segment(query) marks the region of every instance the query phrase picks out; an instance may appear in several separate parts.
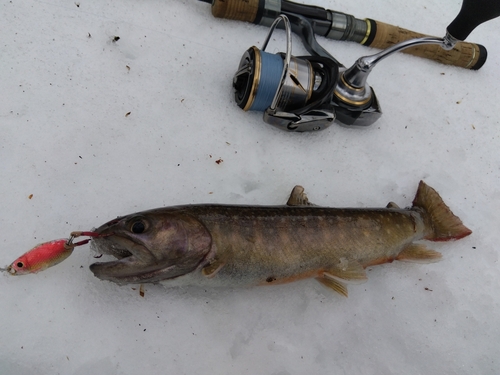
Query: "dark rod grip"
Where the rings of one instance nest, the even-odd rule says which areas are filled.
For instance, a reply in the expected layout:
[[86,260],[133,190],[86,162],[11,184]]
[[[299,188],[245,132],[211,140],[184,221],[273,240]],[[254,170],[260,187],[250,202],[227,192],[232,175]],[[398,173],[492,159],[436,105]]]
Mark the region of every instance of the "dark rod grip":
[[[465,42],[458,42],[452,50],[446,51],[438,45],[421,45],[405,49],[401,52],[433,60],[447,65],[451,65],[474,70],[479,69],[486,62],[487,53],[486,49],[482,45]],[[367,20],[370,24],[370,36],[364,44],[368,46],[380,49],[384,49],[403,41],[416,38],[427,37],[429,36],[378,21],[371,20]]]
[[458,40],[465,40],[472,31],[479,25],[487,21],[500,16],[500,0],[463,0],[462,8],[457,16],[450,24],[447,28],[448,33]]

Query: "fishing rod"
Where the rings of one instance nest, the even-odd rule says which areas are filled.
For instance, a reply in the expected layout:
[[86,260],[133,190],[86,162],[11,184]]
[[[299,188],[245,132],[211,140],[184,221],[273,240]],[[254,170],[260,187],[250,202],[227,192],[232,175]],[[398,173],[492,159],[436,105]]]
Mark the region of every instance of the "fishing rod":
[[[251,110],[264,112],[264,121],[283,130],[292,131],[312,131],[324,129],[336,120],[345,125],[371,125],[381,117],[382,110],[374,91],[367,83],[368,75],[378,63],[396,52],[413,49],[413,53],[445,63],[471,69],[479,69],[486,61],[486,50],[483,46],[463,42],[475,27],[500,15],[500,0],[464,0],[460,12],[447,28],[443,38],[424,36],[392,43],[385,36],[387,32],[377,21],[356,19],[352,16],[317,7],[293,3],[287,0],[200,0],[212,3],[212,13],[218,17],[239,19],[263,25],[270,24],[270,30],[262,48],[250,47],[243,55],[233,81],[236,103],[245,111]],[[377,39],[384,40],[389,46],[377,54],[361,57],[350,68],[346,68],[317,42],[315,35],[323,35],[333,39],[356,41],[365,45],[373,46],[373,41]],[[273,31],[282,22],[287,36],[286,52],[273,54],[265,51]],[[301,37],[304,46],[311,55],[296,57],[291,54],[292,45],[291,36],[292,31]]]
[[[323,36],[330,39],[355,42],[370,47],[381,49],[385,49],[395,44],[411,39],[427,37],[426,35],[371,19],[358,19],[351,15],[311,5],[300,4],[285,0],[199,0],[212,5],[212,14],[216,17],[244,21],[269,27],[280,14],[288,16],[293,15],[299,15],[303,17],[310,23],[315,35]],[[487,51],[485,47],[479,44],[462,42],[456,44],[452,50],[446,51],[435,45],[421,46],[402,51],[409,54],[433,60],[447,65],[451,65],[474,70],[480,69],[486,61]],[[295,33],[296,25],[292,23],[292,29]]]

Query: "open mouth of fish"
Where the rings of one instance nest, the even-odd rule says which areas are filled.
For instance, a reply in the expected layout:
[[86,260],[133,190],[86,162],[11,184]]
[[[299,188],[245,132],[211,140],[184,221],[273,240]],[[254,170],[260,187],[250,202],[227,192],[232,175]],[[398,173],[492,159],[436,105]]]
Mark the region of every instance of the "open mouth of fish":
[[120,283],[133,282],[131,279],[138,277],[136,266],[140,259],[134,254],[132,249],[140,245],[135,244],[130,240],[110,234],[112,235],[105,237],[98,237],[93,239],[90,244],[90,248],[96,253],[114,256],[118,260],[105,262],[98,262],[90,265],[90,268],[96,277]]
[[144,245],[136,243],[130,239],[114,235],[96,238],[91,241],[91,249],[97,253],[111,255],[118,259],[114,261],[104,262],[98,262],[90,265],[90,269],[94,274],[98,278],[115,282],[119,284],[150,282],[155,282],[179,276],[179,272],[175,272],[176,265],[163,261],[158,260]]
[[117,258],[117,259],[121,259],[133,256],[132,252],[128,251],[130,241],[125,239],[120,239],[120,237],[115,237],[113,233],[109,235],[114,237],[111,239],[107,237],[99,237],[95,238],[91,241],[90,246],[91,250],[99,254],[104,254],[111,255]]

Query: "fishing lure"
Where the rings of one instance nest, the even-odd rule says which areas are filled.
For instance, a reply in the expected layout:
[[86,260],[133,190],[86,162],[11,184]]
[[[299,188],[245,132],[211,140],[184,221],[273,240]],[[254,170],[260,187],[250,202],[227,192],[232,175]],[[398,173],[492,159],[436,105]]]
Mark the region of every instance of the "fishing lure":
[[69,239],[59,239],[39,244],[13,261],[7,268],[0,268],[1,271],[6,271],[13,275],[23,275],[37,273],[62,262],[71,255],[75,247],[83,245],[89,242],[91,239],[85,239],[74,243],[73,240],[78,237],[83,236],[96,237],[100,234],[93,232],[71,232]]

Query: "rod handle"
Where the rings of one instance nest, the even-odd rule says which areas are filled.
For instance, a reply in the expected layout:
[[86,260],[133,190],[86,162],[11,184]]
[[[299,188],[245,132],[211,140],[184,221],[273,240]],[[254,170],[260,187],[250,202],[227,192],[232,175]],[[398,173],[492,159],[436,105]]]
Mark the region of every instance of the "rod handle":
[[259,0],[216,0],[212,2],[212,13],[214,17],[221,18],[243,21],[254,23],[258,13],[259,9]]
[[[485,62],[487,57],[487,49],[482,45],[465,42],[459,42],[452,50],[446,51],[437,45],[428,45],[412,47],[402,51],[405,53],[429,59],[445,64],[475,70],[481,68]],[[405,40],[429,36],[371,19],[366,19],[368,29],[366,39],[362,44],[366,46],[383,49]],[[214,17],[244,21],[252,23],[258,23],[259,13],[263,11],[259,7],[260,0],[212,0],[212,13]],[[483,0],[486,1],[499,1],[497,0]]]
[[[421,45],[408,48],[401,52],[425,58],[439,62],[443,64],[456,66],[469,69],[476,70],[482,67],[486,60],[487,56],[487,51],[485,47],[479,44],[475,44],[466,42],[458,42],[452,50],[446,51],[438,45]],[[424,37],[428,37],[428,35],[422,34],[378,21],[367,19],[370,31],[369,36],[363,45],[380,49],[384,49],[406,40]]]

